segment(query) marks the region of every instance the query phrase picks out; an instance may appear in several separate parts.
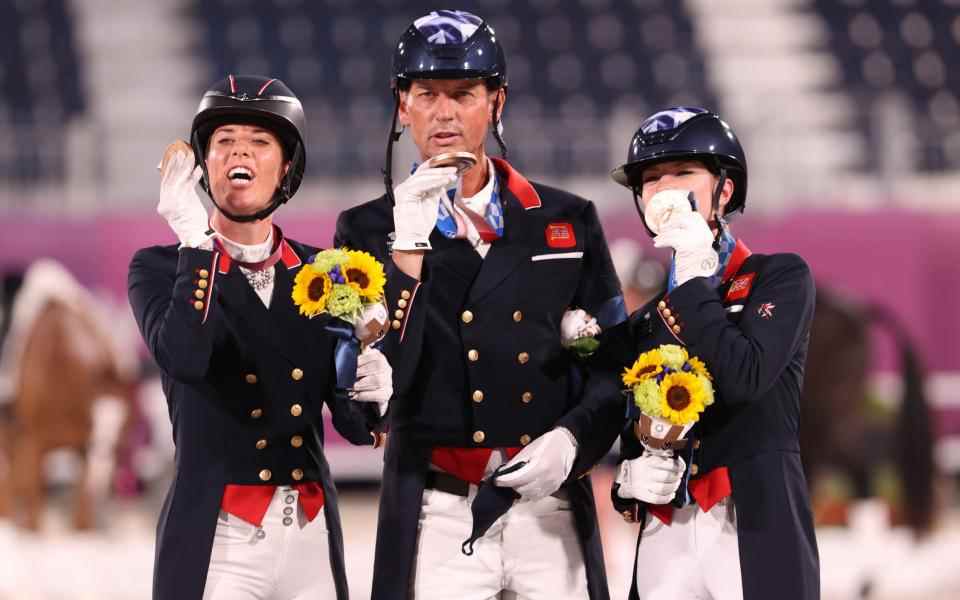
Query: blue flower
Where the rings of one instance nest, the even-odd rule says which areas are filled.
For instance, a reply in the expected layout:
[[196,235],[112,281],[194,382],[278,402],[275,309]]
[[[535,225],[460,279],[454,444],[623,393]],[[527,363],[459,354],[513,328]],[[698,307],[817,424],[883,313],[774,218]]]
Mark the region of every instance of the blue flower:
[[332,282],[340,284],[346,283],[346,279],[341,272],[340,265],[335,265],[328,273],[330,277]]

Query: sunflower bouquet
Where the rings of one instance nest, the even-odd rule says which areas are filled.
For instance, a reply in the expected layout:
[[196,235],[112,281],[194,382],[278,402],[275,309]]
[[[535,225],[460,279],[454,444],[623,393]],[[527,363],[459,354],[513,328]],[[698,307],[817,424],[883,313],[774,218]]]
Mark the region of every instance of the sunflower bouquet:
[[295,276],[292,298],[301,315],[311,318],[325,313],[340,319],[356,327],[364,324],[360,322],[367,307],[382,305],[386,278],[383,265],[370,254],[360,251],[342,248],[319,251]]
[[678,345],[671,344],[661,346],[641,354],[631,367],[625,369],[621,378],[631,397],[630,413],[637,418],[633,428],[639,440],[651,451],[667,451],[683,448],[685,443],[684,437],[706,408],[715,401],[711,375],[702,361],[689,355],[686,349]]

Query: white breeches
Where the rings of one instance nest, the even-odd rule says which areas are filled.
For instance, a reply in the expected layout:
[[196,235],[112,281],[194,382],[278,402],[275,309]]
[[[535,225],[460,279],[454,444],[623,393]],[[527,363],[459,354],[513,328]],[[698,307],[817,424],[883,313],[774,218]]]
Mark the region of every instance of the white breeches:
[[714,505],[709,512],[704,512],[695,504],[674,511],[672,523],[667,525],[648,513],[646,517],[638,552],[636,579],[640,600],[742,600],[743,596],[736,522],[736,513],[732,498],[727,498]]
[[585,565],[569,502],[552,496],[536,501],[519,502],[495,522],[485,535],[474,543],[472,556],[461,553],[461,544],[471,535],[472,519],[470,504],[475,489],[472,485],[470,498],[431,489],[424,490],[413,586],[413,599],[418,600],[494,600],[582,600],[588,597]]
[[218,518],[203,600],[335,600],[336,596],[329,556],[329,544],[324,509],[311,521],[307,521],[297,501],[298,491],[286,486],[278,486],[260,528],[222,510]]

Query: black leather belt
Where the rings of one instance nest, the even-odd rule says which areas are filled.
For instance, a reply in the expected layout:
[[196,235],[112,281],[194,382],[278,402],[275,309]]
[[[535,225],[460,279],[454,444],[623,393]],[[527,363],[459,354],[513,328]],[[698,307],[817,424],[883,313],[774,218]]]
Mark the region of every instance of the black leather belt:
[[425,482],[425,489],[432,489],[452,494],[463,497],[467,497],[469,493],[469,483],[447,473],[436,471],[428,471]]
[[[425,489],[431,489],[448,493],[463,497],[468,497],[469,493],[469,488],[471,484],[445,472],[435,471],[428,471],[425,481]],[[566,489],[562,488],[550,495],[561,500],[568,500],[569,496]]]

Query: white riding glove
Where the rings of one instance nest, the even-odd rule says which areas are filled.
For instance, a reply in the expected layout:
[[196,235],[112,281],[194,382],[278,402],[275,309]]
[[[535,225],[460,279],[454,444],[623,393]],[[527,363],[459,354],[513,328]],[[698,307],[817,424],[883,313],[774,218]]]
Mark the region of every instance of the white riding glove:
[[525,499],[538,500],[556,492],[567,478],[575,460],[577,451],[576,440],[571,432],[562,427],[557,427],[538,438],[525,447],[502,468],[507,469],[521,462],[527,463],[515,471],[499,476],[495,480],[496,485],[503,487],[511,487]]
[[692,208],[689,198],[690,193],[684,190],[664,190],[653,196],[644,214],[648,225],[657,235],[654,239],[654,247],[672,247],[675,251],[674,261],[676,280],[678,286],[696,277],[710,277],[716,272],[719,262],[718,253],[713,249],[714,236],[701,214]]
[[196,191],[196,186],[202,175],[202,169],[199,165],[194,168],[193,156],[182,152],[176,152],[169,160],[162,174],[160,188],[160,200],[156,210],[168,223],[183,246],[198,248],[212,237],[206,233],[210,228],[207,212]]
[[562,317],[560,326],[561,332],[561,344],[565,347],[569,346],[573,341],[582,337],[595,336],[602,331],[596,320],[585,311],[581,309],[570,310],[568,309]]
[[368,347],[358,355],[357,379],[354,384],[350,398],[355,401],[362,402],[373,402],[377,404],[381,416],[386,413],[389,401],[393,393],[392,374],[392,368],[384,355],[378,350]]
[[429,160],[418,167],[414,173],[394,189],[395,204],[393,209],[395,236],[392,249],[404,251],[432,249],[429,237],[437,222],[439,205],[447,187],[458,180],[456,167],[429,167]]
[[625,499],[635,499],[649,504],[660,505],[669,503],[673,498],[680,484],[685,468],[685,461],[680,457],[673,458],[654,454],[645,454],[637,458],[623,461],[620,466],[617,476],[615,480],[620,486],[617,492],[618,496]]

